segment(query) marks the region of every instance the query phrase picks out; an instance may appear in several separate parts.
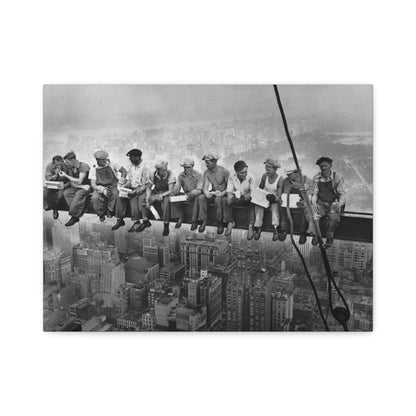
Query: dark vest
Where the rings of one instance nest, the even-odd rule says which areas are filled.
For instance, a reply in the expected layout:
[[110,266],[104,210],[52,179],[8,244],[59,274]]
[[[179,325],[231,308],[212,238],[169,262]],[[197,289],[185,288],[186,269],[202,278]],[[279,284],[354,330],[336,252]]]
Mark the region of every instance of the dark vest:
[[109,166],[105,166],[105,167],[97,169],[96,170],[96,183],[97,185],[108,186],[117,183],[117,178],[114,173],[113,169]]
[[154,187],[155,185],[153,192],[154,193],[156,194],[165,192],[169,190],[169,186],[168,181],[171,171],[167,171],[167,175],[165,179],[159,179],[161,178],[157,177],[156,172],[154,174],[153,179]]

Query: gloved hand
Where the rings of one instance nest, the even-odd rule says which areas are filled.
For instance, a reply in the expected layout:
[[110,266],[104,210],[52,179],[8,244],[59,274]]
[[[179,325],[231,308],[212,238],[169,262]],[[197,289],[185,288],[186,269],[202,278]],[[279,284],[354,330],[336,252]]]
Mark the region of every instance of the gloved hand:
[[276,203],[277,201],[276,196],[272,194],[268,194],[266,197],[267,200],[271,203]]

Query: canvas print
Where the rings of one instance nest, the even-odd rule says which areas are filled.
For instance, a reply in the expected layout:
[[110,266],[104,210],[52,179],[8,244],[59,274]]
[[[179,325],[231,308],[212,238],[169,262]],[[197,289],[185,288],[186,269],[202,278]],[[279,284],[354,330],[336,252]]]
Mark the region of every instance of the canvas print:
[[86,332],[223,331],[373,331],[372,219],[373,215],[373,89],[371,85],[45,85],[43,93],[44,108],[43,133],[43,331],[82,331]]

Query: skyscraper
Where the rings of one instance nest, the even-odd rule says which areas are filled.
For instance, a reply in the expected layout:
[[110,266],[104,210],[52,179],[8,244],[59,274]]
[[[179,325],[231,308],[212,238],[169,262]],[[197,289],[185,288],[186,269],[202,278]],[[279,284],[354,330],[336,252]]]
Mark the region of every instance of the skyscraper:
[[227,331],[245,331],[249,329],[249,308],[248,310],[249,302],[249,288],[236,277],[231,277],[228,281],[226,289],[226,325]]
[[224,240],[206,238],[204,239],[192,237],[188,237],[183,241],[181,243],[181,263],[185,265],[186,272],[191,276],[198,276],[201,270],[207,270],[211,267],[221,264],[226,264],[230,259],[230,244]]
[[114,295],[119,288],[121,284],[125,283],[125,275],[124,266],[121,262],[117,264],[115,261],[110,261],[112,262],[102,264],[101,268],[100,287],[100,292],[109,294]]

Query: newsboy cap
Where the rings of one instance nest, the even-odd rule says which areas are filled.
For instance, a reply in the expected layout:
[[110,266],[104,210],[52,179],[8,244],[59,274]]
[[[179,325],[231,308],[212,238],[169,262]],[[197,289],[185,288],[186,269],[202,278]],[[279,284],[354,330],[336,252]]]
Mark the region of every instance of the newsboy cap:
[[333,160],[331,158],[323,156],[324,157],[320,157],[316,162],[316,165],[320,165],[321,163],[326,162],[332,164],[333,162]]
[[[289,175],[293,173],[297,173],[298,171],[298,169],[296,168],[291,168],[293,169],[289,169],[285,170],[286,175]],[[302,167],[299,168],[302,169]]]
[[72,151],[70,151],[64,156],[64,160],[71,160],[76,159],[76,157],[75,152],[71,150]]
[[267,158],[264,162],[264,164],[267,164],[277,169],[281,167],[281,165],[277,159],[271,158]]
[[94,153],[94,158],[97,159],[104,159],[108,158],[109,154],[106,152],[102,150],[99,150]]
[[193,158],[189,157],[185,157],[180,165],[181,166],[190,165],[194,166],[194,162]]
[[207,154],[206,152],[202,158],[202,160],[217,160],[219,159],[218,155],[212,152],[207,152]]
[[126,155],[126,156],[130,157],[131,156],[136,156],[141,157],[142,155],[142,151],[138,149],[133,149],[129,151]]
[[155,163],[155,169],[166,168],[168,166],[168,162],[166,161],[160,160]]

